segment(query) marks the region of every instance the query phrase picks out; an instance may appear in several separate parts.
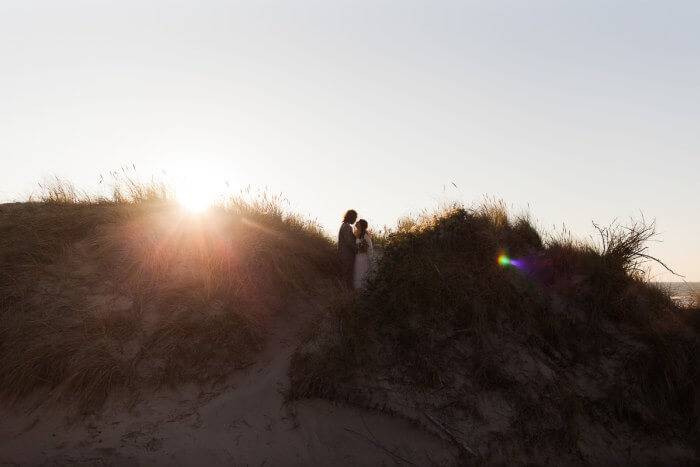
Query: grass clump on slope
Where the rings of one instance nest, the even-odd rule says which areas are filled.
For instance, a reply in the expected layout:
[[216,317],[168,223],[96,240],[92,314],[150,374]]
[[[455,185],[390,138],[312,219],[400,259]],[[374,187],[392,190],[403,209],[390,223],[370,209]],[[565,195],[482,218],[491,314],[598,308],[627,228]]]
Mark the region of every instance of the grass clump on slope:
[[[690,447],[697,426],[698,336],[688,324],[688,313],[643,279],[641,262],[647,259],[645,243],[653,233],[653,225],[599,229],[602,241],[598,245],[555,239],[545,242],[526,219],[511,220],[501,205],[488,205],[472,210],[459,206],[416,220],[405,220],[386,240],[385,250],[364,293],[335,303],[292,359],[290,397],[317,396],[375,406],[419,420],[459,443],[467,454],[488,462],[572,463],[686,460],[694,456]],[[508,267],[498,263],[501,254],[513,259]]]
[[146,388],[190,382],[214,382],[222,380],[234,369],[247,365],[264,343],[266,323],[289,301],[306,292],[316,281],[336,274],[334,246],[313,223],[285,213],[273,196],[249,200],[234,198],[196,218],[185,214],[162,187],[133,184],[117,189],[111,199],[90,197],[73,189],[71,185],[61,181],[50,186],[38,201],[0,205],[0,394],[11,401],[35,393],[79,402],[85,407],[98,407],[110,394],[123,393],[133,397]]

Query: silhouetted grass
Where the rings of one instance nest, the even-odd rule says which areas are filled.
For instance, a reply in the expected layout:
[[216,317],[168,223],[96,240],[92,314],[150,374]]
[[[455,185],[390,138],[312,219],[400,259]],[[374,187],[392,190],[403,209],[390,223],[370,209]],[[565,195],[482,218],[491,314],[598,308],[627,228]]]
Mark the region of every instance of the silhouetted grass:
[[[327,316],[311,329],[309,339],[292,357],[290,397],[323,397],[381,406],[408,414],[431,412],[470,432],[474,442],[523,453],[519,461],[543,462],[550,453],[560,462],[578,460],[602,451],[581,449],[579,442],[591,443],[597,435],[619,445],[602,460],[625,459],[631,433],[650,433],[661,439],[688,440],[697,421],[698,337],[686,323],[688,316],[663,293],[643,280],[642,262],[649,259],[645,243],[653,234],[653,225],[639,223],[626,228],[600,228],[602,241],[598,244],[555,238],[544,241],[526,218],[510,220],[502,204],[488,204],[471,210],[458,206],[416,219],[403,219],[386,240],[383,255],[364,293],[330,305]],[[507,424],[497,429],[489,428],[493,413],[475,408],[494,393],[511,412]],[[503,266],[496,259],[506,253],[518,266]],[[625,432],[616,442],[603,427],[607,426]]]
[[75,189],[71,184],[58,180],[45,186],[37,201],[0,205],[0,394],[11,401],[41,390],[53,397],[79,401],[83,407],[98,407],[110,394],[123,393],[134,395],[145,388],[189,382],[214,382],[223,380],[232,370],[247,365],[264,344],[266,324],[288,301],[307,293],[318,280],[336,277],[334,246],[315,224],[283,211],[277,198],[264,195],[253,199],[233,198],[198,217],[184,213],[161,184],[141,185],[133,181],[115,188],[113,198],[90,196]]

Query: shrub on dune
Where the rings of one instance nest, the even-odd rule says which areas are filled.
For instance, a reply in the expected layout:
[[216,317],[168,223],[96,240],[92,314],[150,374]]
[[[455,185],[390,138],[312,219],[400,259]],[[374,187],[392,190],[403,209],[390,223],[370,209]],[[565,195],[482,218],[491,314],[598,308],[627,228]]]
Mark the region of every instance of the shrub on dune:
[[12,400],[42,390],[54,397],[80,401],[85,407],[96,407],[114,392],[134,395],[145,388],[189,382],[219,382],[233,370],[247,365],[264,344],[265,327],[272,315],[282,310],[287,302],[307,292],[319,279],[335,277],[335,254],[332,244],[314,224],[284,212],[274,198],[232,199],[200,216],[188,216],[158,187],[132,185],[109,199],[82,196],[62,182],[39,201],[0,205],[0,394]]
[[[551,454],[561,461],[583,459],[608,462],[625,458],[624,448],[607,452],[594,443],[614,440],[603,426],[614,426],[623,433],[617,443],[628,447],[653,432],[661,438],[687,440],[693,427],[697,374],[698,337],[684,323],[683,312],[663,293],[643,280],[640,264],[646,257],[645,243],[653,232],[653,226],[639,224],[627,229],[600,229],[604,241],[599,245],[552,239],[545,242],[526,219],[510,220],[501,205],[488,205],[473,210],[458,206],[421,219],[403,221],[388,238],[374,276],[361,295],[335,304],[292,359],[290,397],[320,396],[385,407],[425,421],[423,414],[445,420],[478,446],[499,446],[497,450],[523,453],[520,458],[542,463]],[[483,456],[494,450],[481,449]]]

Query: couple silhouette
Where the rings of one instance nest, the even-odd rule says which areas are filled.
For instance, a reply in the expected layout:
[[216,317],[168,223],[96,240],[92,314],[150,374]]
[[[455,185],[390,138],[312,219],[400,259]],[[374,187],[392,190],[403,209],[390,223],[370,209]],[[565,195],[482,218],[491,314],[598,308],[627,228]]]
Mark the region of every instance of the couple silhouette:
[[357,220],[358,214],[354,209],[350,209],[345,214],[338,235],[338,252],[341,268],[341,272],[344,283],[349,287],[355,289],[361,289],[364,285],[370,270],[371,262],[373,255],[373,247],[371,237],[368,232],[368,224],[366,220],[362,219]]

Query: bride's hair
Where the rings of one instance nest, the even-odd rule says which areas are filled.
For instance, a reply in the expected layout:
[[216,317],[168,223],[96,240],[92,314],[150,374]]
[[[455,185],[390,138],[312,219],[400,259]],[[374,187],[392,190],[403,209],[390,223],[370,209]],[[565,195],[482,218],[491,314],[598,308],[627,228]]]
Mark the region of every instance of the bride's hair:
[[357,221],[355,225],[358,227],[359,231],[359,237],[360,239],[364,238],[365,235],[368,227],[368,223],[365,219],[361,219]]

